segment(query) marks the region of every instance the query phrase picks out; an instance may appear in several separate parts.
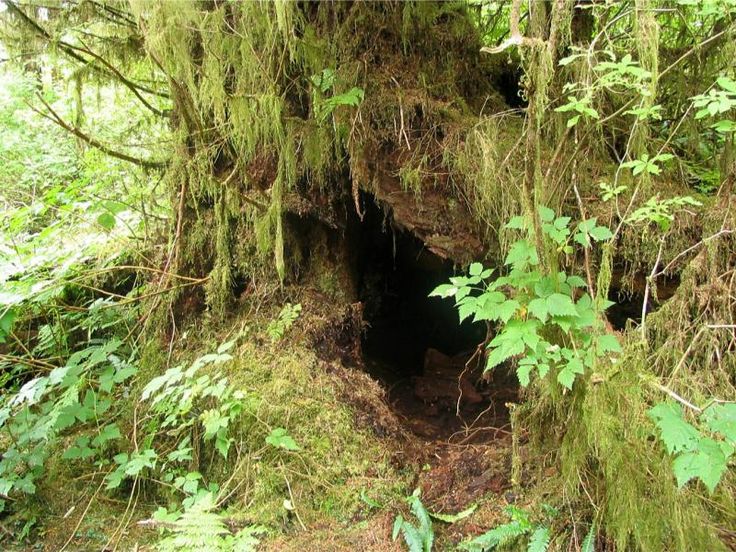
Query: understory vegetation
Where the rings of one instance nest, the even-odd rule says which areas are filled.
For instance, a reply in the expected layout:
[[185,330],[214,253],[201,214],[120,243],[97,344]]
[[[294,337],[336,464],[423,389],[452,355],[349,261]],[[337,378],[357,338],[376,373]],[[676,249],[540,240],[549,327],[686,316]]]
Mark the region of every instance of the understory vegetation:
[[736,541],[736,0],[349,2],[101,0],[0,0],[0,548],[11,550],[412,550],[732,551]]

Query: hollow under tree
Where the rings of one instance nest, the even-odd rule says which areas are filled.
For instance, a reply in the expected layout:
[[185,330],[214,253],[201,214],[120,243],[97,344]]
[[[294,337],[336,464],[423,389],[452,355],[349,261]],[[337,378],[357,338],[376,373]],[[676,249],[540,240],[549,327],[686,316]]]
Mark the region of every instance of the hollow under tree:
[[[133,0],[132,7],[149,56],[167,77],[174,108],[170,120],[177,144],[166,175],[175,212],[170,263],[179,273],[210,277],[202,296],[179,296],[178,307],[192,316],[206,307],[223,315],[251,281],[331,283],[322,290],[337,304],[350,304],[357,299],[351,232],[361,223],[368,201],[377,202],[393,226],[408,230],[435,254],[461,265],[478,258],[498,263],[507,245],[500,227],[509,216],[525,210],[537,222],[536,208],[542,203],[558,209],[569,203],[574,190],[617,173],[617,157],[643,153],[648,138],[646,124],[635,125],[629,137],[566,125],[564,117],[549,114],[552,96],[561,94],[566,69],[557,62],[575,46],[592,48],[609,26],[630,17],[641,64],[652,76],[649,86],[677,86],[677,81],[662,82],[672,66],[685,61],[702,70],[710,62],[696,54],[702,49],[725,44],[734,23],[718,20],[699,44],[658,51],[658,25],[647,1],[627,3],[595,23],[582,2],[559,1],[531,4],[523,37],[518,1],[510,9],[509,39],[483,54],[483,42],[470,7],[463,3],[148,2]],[[650,342],[629,347],[623,361],[631,374],[609,365],[566,397],[543,388],[530,390],[523,424],[534,441],[555,451],[566,493],[575,498],[588,497],[605,530],[620,547],[693,549],[719,546],[712,527],[719,522],[699,497],[676,491],[666,459],[648,441],[650,431],[640,425],[649,396],[642,379],[653,352],[677,334],[676,355],[692,332],[689,318],[697,292],[721,282],[703,275],[732,266],[735,246],[730,241],[683,273],[685,293],[670,307],[675,316],[656,318],[647,336]],[[610,93],[607,120],[614,119],[630,106]],[[699,308],[726,315],[733,312],[733,303],[708,301]],[[604,256],[597,285],[605,290],[610,283],[611,259]],[[537,228],[536,245],[550,270],[555,262]],[[505,52],[523,68],[521,89]],[[701,359],[729,345],[717,340],[709,344]],[[652,373],[661,374],[668,359],[658,353]],[[731,191],[726,185],[718,201],[728,204]],[[583,67],[575,77],[590,80],[592,73]],[[660,54],[673,65],[658,69]]]

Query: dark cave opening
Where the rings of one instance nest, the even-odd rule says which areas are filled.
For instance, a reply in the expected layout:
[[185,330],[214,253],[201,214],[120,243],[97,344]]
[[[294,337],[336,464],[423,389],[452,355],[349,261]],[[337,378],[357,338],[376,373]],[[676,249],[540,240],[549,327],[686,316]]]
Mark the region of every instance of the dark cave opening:
[[452,300],[429,297],[430,292],[439,284],[446,283],[454,273],[453,261],[440,258],[425,247],[422,241],[409,232],[395,227],[391,218],[367,195],[363,203],[366,207],[364,218],[358,226],[357,280],[365,327],[361,343],[365,370],[386,387],[389,402],[416,435],[427,438],[446,439],[480,420],[485,427],[497,427],[506,423],[505,399],[516,392],[516,381],[507,386],[508,378],[496,378],[490,384],[482,377],[483,355],[476,352],[487,335],[484,324],[460,323]]
[[[645,300],[646,276],[642,274],[635,275],[627,285],[623,281],[623,270],[615,266],[611,286],[608,293],[608,299],[614,303],[606,312],[606,316],[613,329],[620,331],[624,331],[629,323],[635,326],[640,324]],[[656,293],[651,288],[647,301],[646,313],[650,314],[657,311],[663,303],[673,296],[680,284],[679,274],[669,276],[661,276],[656,283]]]

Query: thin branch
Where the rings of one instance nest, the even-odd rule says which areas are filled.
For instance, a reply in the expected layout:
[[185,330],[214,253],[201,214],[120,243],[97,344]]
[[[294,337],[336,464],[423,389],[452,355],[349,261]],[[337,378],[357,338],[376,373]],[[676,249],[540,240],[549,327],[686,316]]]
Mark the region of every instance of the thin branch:
[[[17,16],[38,35],[45,39],[50,43],[57,45],[66,55],[79,62],[86,65],[92,65],[96,70],[109,75],[120,81],[128,88],[134,88],[140,91],[163,97],[168,98],[169,94],[146,87],[136,83],[125,77],[116,69],[110,64],[92,52],[79,47],[62,40],[57,40],[46,30],[24,12],[16,3],[11,0],[5,0],[5,4],[10,12]],[[79,50],[90,55],[102,63],[103,62],[104,69],[95,65],[88,59],[78,53]]]
[[700,414],[703,410],[688,401],[668,388],[656,382],[649,382],[653,387],[665,393],[672,398],[678,402]]
[[123,75],[112,65],[106,60],[91,50],[89,48],[80,38],[79,40],[83,47],[84,52],[96,59],[111,71],[121,83],[132,92],[145,107],[158,116],[165,117],[166,115],[164,111],[158,109],[149,103],[140,93],[137,86]]
[[641,332],[643,339],[646,334],[646,322],[647,306],[652,285],[656,285],[656,281],[657,269],[662,257],[665,240],[664,234],[660,239],[660,242],[657,257],[651,272],[646,281],[646,285],[643,299],[641,321]]
[[99,141],[83,132],[81,129],[69,123],[59,116],[49,104],[38,94],[37,96],[41,103],[45,106],[49,113],[45,113],[37,109],[29,103],[29,107],[42,116],[56,124],[93,147],[112,157],[123,160],[148,169],[154,169],[165,168],[168,163],[160,161],[155,161],[138,158],[112,149]]

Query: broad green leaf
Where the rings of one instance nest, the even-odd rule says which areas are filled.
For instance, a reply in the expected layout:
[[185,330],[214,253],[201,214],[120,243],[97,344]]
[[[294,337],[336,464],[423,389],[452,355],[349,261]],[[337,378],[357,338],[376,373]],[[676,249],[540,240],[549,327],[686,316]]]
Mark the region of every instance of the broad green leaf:
[[686,452],[677,456],[673,464],[673,470],[677,479],[680,489],[693,478],[699,478],[712,493],[720,480],[727,467],[727,460],[722,450],[716,441],[708,438],[702,438],[698,443],[696,449],[691,452]]
[[522,230],[526,229],[526,222],[524,216],[513,216],[510,220],[505,226],[505,228],[510,229]]
[[602,352],[610,352],[621,353],[622,349],[620,344],[617,339],[613,334],[605,334],[597,337],[597,342],[598,346]]
[[548,318],[548,309],[546,301],[544,298],[536,298],[530,301],[527,307],[529,312],[530,313],[544,323]]
[[524,342],[520,339],[517,341],[513,341],[505,342],[499,346],[493,348],[488,356],[487,362],[485,370],[487,371],[500,364],[512,357],[524,352],[525,348]]
[[610,239],[613,237],[613,233],[605,226],[595,226],[589,233],[591,237],[597,241],[605,241]]
[[553,210],[547,207],[543,206],[539,206],[538,210],[540,218],[542,222],[552,222],[555,218],[555,214]]
[[4,343],[7,335],[10,334],[13,324],[17,316],[16,311],[12,309],[5,309],[0,316],[0,343]]
[[574,303],[569,296],[558,293],[552,293],[546,300],[547,311],[552,316],[577,316],[577,311]]
[[498,305],[496,312],[497,312],[498,319],[505,323],[509,321],[520,307],[521,306],[518,301],[514,300],[508,300]]
[[681,406],[671,403],[660,403],[649,410],[648,415],[655,423],[660,431],[661,437],[669,454],[680,452],[691,451],[696,450],[700,436],[698,430],[683,419]]
[[522,268],[529,264],[534,265],[538,264],[538,260],[537,253],[534,246],[526,240],[521,240],[514,243],[511,247],[505,261],[505,265],[513,265]]
[[111,230],[115,226],[116,222],[115,216],[108,212],[105,212],[100,214],[97,218],[97,223],[103,228],[107,230]]
[[530,382],[530,376],[531,372],[534,367],[534,364],[524,364],[518,366],[516,370],[517,375],[519,382],[522,387],[527,387]]
[[431,297],[437,296],[438,297],[445,298],[454,296],[458,292],[458,288],[456,285],[448,284],[443,284],[436,287],[429,295]]
[[732,403],[718,403],[710,406],[704,411],[701,417],[712,432],[719,433],[727,439],[731,444],[736,445],[736,404]]
[[275,447],[290,451],[298,451],[300,449],[296,442],[287,432],[286,428],[274,428],[271,432],[265,439],[267,443]]
[[117,424],[113,423],[105,426],[92,441],[92,445],[97,448],[101,447],[109,441],[122,438],[122,435]]

